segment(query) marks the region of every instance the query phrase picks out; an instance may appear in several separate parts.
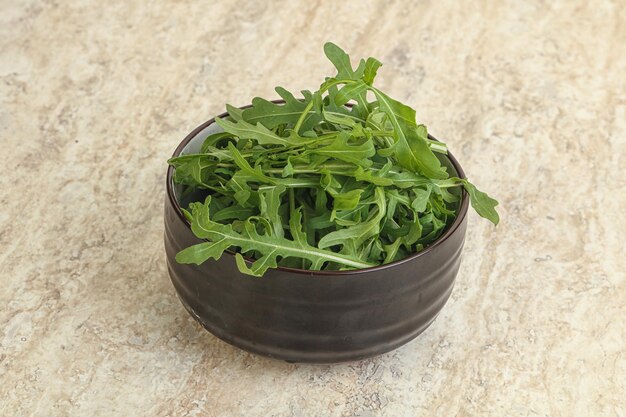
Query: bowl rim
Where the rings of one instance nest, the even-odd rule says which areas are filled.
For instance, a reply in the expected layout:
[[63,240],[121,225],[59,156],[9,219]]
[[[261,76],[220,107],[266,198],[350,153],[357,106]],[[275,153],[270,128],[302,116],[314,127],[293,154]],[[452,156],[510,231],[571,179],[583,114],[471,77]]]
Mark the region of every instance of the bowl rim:
[[[378,265],[367,268],[341,271],[321,270],[310,270],[295,268],[278,266],[272,269],[291,273],[314,276],[348,276],[375,272],[384,270],[413,261],[414,260],[426,256],[453,235],[463,222],[467,215],[469,205],[467,192],[462,187],[461,198],[461,203],[459,207],[458,214],[454,221],[444,232],[439,238],[422,250],[399,260],[386,264]],[[184,215],[175,195],[173,179],[174,167],[169,164],[166,175],[166,190],[170,203],[180,220],[189,228],[191,228],[191,224]],[[188,143],[194,138],[203,130],[215,122],[216,117],[223,118],[228,116],[229,112],[223,112],[198,126],[189,133],[186,136],[177,147],[172,155],[172,158],[179,156]],[[464,171],[454,156],[449,151],[446,156],[451,162],[458,174],[458,178],[466,178]],[[234,256],[236,252],[226,249],[223,255]],[[279,104],[285,103],[285,100],[271,100],[272,103]],[[252,107],[252,103],[238,108],[243,110]],[[253,258],[243,256],[246,261],[253,262]],[[428,133],[430,139],[437,140],[437,139]]]

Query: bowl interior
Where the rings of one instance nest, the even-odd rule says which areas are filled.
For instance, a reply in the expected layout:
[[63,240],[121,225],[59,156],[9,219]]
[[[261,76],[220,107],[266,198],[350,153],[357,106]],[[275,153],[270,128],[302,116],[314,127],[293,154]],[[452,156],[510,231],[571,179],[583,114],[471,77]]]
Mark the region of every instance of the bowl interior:
[[[209,135],[224,131],[221,127],[215,123],[211,123],[192,137],[188,143],[183,148],[180,153],[180,156],[184,155],[193,154],[200,152],[203,142]],[[186,208],[191,202],[204,200],[206,193],[194,192],[182,197],[184,187],[180,184],[174,183],[173,188],[174,194],[177,201],[181,207]]]
[[222,132],[223,130],[220,126],[215,123],[211,123],[206,127],[196,134],[186,145],[181,151],[181,155],[193,154],[199,152],[204,141],[204,139],[210,135],[218,132]]

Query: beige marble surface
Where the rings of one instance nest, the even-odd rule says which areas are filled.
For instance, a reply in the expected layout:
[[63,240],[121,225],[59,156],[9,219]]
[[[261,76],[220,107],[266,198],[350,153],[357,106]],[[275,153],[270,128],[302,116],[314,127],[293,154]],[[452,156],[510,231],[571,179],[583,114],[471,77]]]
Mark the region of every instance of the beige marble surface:
[[[626,299],[624,254],[626,194],[626,4],[622,1],[425,1],[335,2],[305,1],[244,2],[0,0],[0,147],[4,169],[0,179],[0,416],[363,416],[626,416]],[[164,261],[162,211],[165,160],[186,133],[230,103],[243,106],[255,95],[274,97],[273,87],[279,83],[290,89],[314,88],[330,68],[321,51],[325,40],[334,40],[357,56],[375,55],[386,64],[379,72],[379,85],[418,109],[418,117],[437,136],[446,140],[474,182],[501,200],[502,225],[495,228],[472,213],[463,263],[453,295],[435,323],[419,338],[396,351],[371,360],[335,366],[294,365],[266,359],[235,349],[203,331],[182,308],[168,279]]]

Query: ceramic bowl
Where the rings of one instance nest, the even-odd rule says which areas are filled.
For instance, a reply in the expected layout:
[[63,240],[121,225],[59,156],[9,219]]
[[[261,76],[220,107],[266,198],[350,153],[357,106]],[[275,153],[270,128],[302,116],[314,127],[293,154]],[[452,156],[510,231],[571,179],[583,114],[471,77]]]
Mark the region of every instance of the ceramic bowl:
[[[393,350],[418,336],[432,323],[450,296],[459,267],[466,230],[468,205],[468,197],[463,190],[457,217],[440,238],[420,252],[393,263],[365,269],[346,271],[312,271],[281,267],[268,270],[261,279],[239,273],[233,253],[225,253],[218,261],[210,260],[201,265],[179,264],[175,261],[176,252],[202,241],[193,235],[188,222],[181,211],[180,190],[173,182],[173,168],[169,166],[166,177],[165,220],[165,245],[169,275],[179,298],[191,316],[212,334],[233,345],[251,352],[291,362],[333,363],[367,358]],[[213,118],[193,130],[179,145],[173,155],[197,152],[206,136],[220,130]],[[458,177],[464,177],[463,170],[451,154],[444,162]]]

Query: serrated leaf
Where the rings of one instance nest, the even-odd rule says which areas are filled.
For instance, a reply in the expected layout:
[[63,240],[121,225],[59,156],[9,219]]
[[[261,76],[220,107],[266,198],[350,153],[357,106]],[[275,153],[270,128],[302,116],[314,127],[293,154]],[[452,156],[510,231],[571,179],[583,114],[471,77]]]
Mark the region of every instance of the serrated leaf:
[[411,207],[416,211],[414,212],[420,213],[426,211],[427,205],[430,199],[432,188],[430,184],[428,184],[423,188],[419,188],[417,187],[412,189],[415,198],[411,202]]
[[285,191],[286,189],[284,185],[278,185],[276,186],[266,186],[259,188],[260,210],[261,216],[265,217],[271,224],[274,236],[283,237],[284,233],[282,225],[282,220],[280,216],[279,210],[281,203],[280,197]]
[[226,104],[226,109],[231,121],[236,122],[243,120],[243,114],[244,110],[233,106],[229,104]]
[[442,234],[446,224],[445,221],[441,220],[431,212],[429,212],[424,216],[419,219],[423,230],[422,234],[426,232],[426,235],[421,237],[418,242],[426,244],[433,242],[435,240]]
[[367,134],[370,131],[363,127],[361,123],[357,123],[359,119],[353,116],[335,112],[323,110],[323,116],[325,120],[335,125],[345,126],[345,131],[349,132],[352,137],[366,137],[370,138],[372,136]]
[[241,154],[237,148],[231,143],[229,143],[228,148],[232,155],[235,163],[241,170],[244,174],[257,180],[263,183],[271,184],[275,184],[276,181],[263,173],[262,169],[260,167],[252,168],[245,158]]
[[224,119],[216,118],[215,121],[225,131],[241,139],[254,139],[261,145],[269,145],[269,144],[286,146],[295,145],[300,145],[303,143],[293,139],[292,137],[280,137],[260,123],[254,125],[242,120],[235,123]]
[[327,42],[324,46],[324,50],[325,54],[337,70],[337,74],[335,78],[344,80],[349,79],[354,79],[354,71],[350,62],[350,57],[345,52],[345,51],[335,44],[331,42]]
[[337,159],[365,167],[371,165],[371,161],[369,159],[375,154],[375,150],[372,140],[366,140],[359,144],[349,144],[350,135],[341,132],[331,144],[323,147],[309,149],[306,153],[321,155]]
[[217,161],[208,155],[200,154],[194,154],[190,155],[185,155],[169,159],[167,162],[175,168],[175,181],[182,184],[198,186],[205,186],[205,181],[206,171],[213,168],[217,165]]
[[245,175],[243,172],[239,171],[233,175],[227,183],[226,186],[234,192],[233,198],[237,201],[238,204],[245,208],[252,206],[248,202],[253,192],[247,182],[254,178]]
[[[207,146],[207,147],[202,149],[201,153],[202,153],[215,158],[221,161],[228,161],[233,159],[232,156],[228,150],[211,146]],[[227,135],[231,135],[228,133],[222,132]]]
[[365,65],[363,79],[365,83],[371,86],[374,80],[378,70],[383,64],[375,58],[369,57],[366,62]]
[[357,98],[361,94],[367,90],[368,86],[364,81],[358,79],[358,81],[344,85],[338,92],[334,99],[335,105],[339,106],[343,105],[349,101]]
[[292,238],[297,244],[302,245],[308,245],[306,233],[302,230],[302,212],[301,207],[290,211],[290,217],[289,221],[290,231]]
[[397,238],[392,244],[386,245],[383,246],[385,253],[385,258],[383,262],[383,264],[387,264],[393,262],[396,258],[396,256],[400,247],[402,243],[402,238]]
[[219,222],[226,220],[231,220],[235,219],[240,220],[244,220],[258,213],[254,208],[248,207],[243,207],[239,205],[228,206],[217,211],[212,217],[214,221]]
[[[282,124],[293,125],[296,123],[312,98],[312,95],[305,96],[305,98],[301,100],[296,99],[293,94],[281,87],[276,87],[277,92],[285,102],[284,104],[279,104],[257,97],[252,100],[252,107],[243,111],[243,119],[247,122],[254,125],[259,122],[268,129],[273,129]],[[304,121],[301,130],[307,131],[321,120],[321,118],[314,109],[310,109]]]
[[409,107],[393,99],[376,89],[372,89],[379,103],[381,111],[385,112],[394,129],[394,133],[396,140],[394,148],[394,155],[401,166],[414,172],[418,172],[432,178],[447,178],[448,176],[441,164],[428,145],[426,141],[425,129],[423,125],[417,126],[415,120],[415,111]]
[[467,180],[463,180],[463,185],[470,197],[470,201],[472,206],[480,216],[489,220],[496,226],[499,222],[499,216],[495,208],[499,203],[494,199],[490,197],[485,193],[479,190],[471,183]]
[[352,116],[327,110],[323,110],[323,118],[327,121],[333,124],[338,125],[346,126],[352,128],[358,126],[362,126],[356,122],[357,119]]
[[[262,98],[254,98],[251,108],[244,110],[227,105],[228,117],[215,121],[225,131],[207,136],[198,155],[181,156],[170,161],[175,168],[173,182],[184,185],[179,196],[182,206],[211,194],[204,204],[192,203],[182,212],[190,221],[195,235],[208,241],[181,251],[177,258],[182,262],[200,263],[209,258],[219,258],[226,249],[238,251],[235,260],[241,272],[259,276],[269,269],[279,266],[307,269],[343,270],[393,262],[421,250],[438,239],[457,214],[463,188],[468,193],[471,205],[479,214],[495,223],[499,221],[495,201],[466,180],[450,176],[442,163],[447,147],[442,143],[429,138],[426,128],[415,121],[415,111],[372,86],[381,64],[376,58],[360,59],[357,68],[353,69],[349,56],[335,44],[328,43],[323,50],[336,68],[336,76],[326,78],[315,92],[303,90],[301,99],[279,86],[275,89],[285,103],[274,103]],[[377,101],[367,102],[368,91],[372,91]],[[345,105],[352,99],[356,104]]]
[[366,171],[363,167],[359,166],[352,174],[356,180],[361,181],[365,181],[376,185],[383,186],[389,186],[394,185],[394,179],[386,177],[386,172],[374,172],[371,170]]
[[200,264],[210,258],[218,259],[227,248],[232,247],[240,249],[244,253],[254,251],[260,253],[261,257],[253,263],[250,268],[242,266],[243,259],[237,262],[241,272],[257,276],[261,276],[267,269],[276,265],[276,257],[295,257],[307,259],[314,264],[333,262],[347,267],[358,268],[365,268],[373,265],[357,258],[339,254],[310,246],[300,239],[297,241],[258,232],[254,224],[249,220],[245,222],[242,232],[236,232],[231,225],[220,224],[211,220],[209,216],[210,197],[203,203],[195,203],[191,205],[192,213],[191,229],[198,238],[210,240],[185,249],[177,254],[176,259],[178,263],[191,263]]
[[333,198],[333,210],[350,210],[356,207],[359,202],[361,196],[364,191],[363,189],[354,189],[349,191],[336,194]]
[[394,171],[387,174],[387,178],[390,178],[395,186],[399,188],[404,189],[433,184],[433,179],[426,177],[422,175],[410,172],[404,171],[400,172]]
[[213,147],[216,143],[223,139],[230,138],[231,136],[232,135],[227,132],[218,132],[210,135],[205,139],[201,148],[200,153],[207,153],[208,149],[212,149],[210,148],[217,149]]
[[380,229],[380,221],[384,218],[386,208],[384,190],[380,187],[376,187],[375,192],[376,197],[375,202],[376,208],[373,216],[361,224],[337,230],[326,235],[319,241],[318,248],[326,248],[337,245],[344,245],[346,241],[352,241],[357,248],[367,239],[379,233]]
[[294,174],[294,170],[293,166],[291,162],[291,158],[288,157],[286,161],[286,163],[282,171],[282,176],[283,178],[291,176]]

